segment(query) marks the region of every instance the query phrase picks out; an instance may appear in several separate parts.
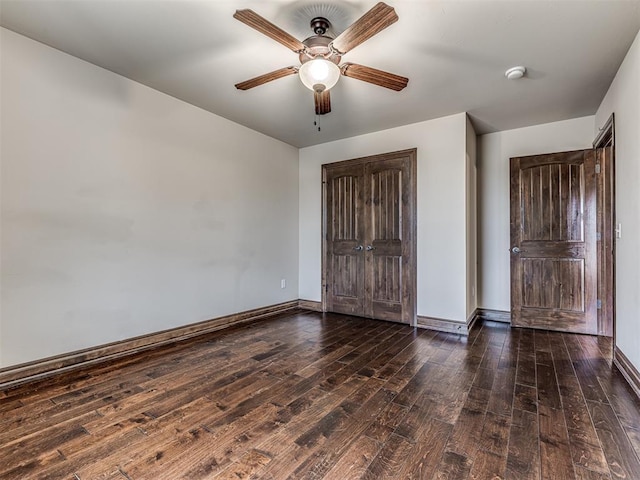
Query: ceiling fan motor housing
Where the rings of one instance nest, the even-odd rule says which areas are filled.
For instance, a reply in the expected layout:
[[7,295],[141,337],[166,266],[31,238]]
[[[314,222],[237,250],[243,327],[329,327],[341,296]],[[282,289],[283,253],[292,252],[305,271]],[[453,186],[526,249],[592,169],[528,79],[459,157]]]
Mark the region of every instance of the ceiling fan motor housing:
[[334,40],[330,37],[322,35],[315,35],[305,39],[302,43],[307,47],[307,51],[300,54],[299,59],[302,64],[319,57],[323,58],[336,64],[340,63],[341,56],[331,50],[328,45]]

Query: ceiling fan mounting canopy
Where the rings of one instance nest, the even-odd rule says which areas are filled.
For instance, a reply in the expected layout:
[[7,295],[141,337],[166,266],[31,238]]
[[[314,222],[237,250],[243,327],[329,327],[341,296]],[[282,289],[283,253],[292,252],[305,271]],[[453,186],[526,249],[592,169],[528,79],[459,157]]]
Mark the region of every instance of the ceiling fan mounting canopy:
[[331,112],[329,91],[337,82],[341,75],[353,78],[397,91],[406,87],[408,78],[361,65],[350,63],[338,65],[343,55],[397,21],[398,17],[393,8],[383,2],[379,2],[334,39],[326,34],[332,24],[324,17],[315,17],[309,22],[314,35],[301,42],[297,39],[251,10],[237,10],[233,17],[278,42],[299,55],[300,66],[285,67],[235,85],[237,89],[246,90],[280,78],[298,73],[305,86],[314,91],[316,114],[321,115]]
[[313,31],[317,35],[324,35],[331,26],[330,22],[326,18],[322,17],[316,17],[311,20],[310,25]]

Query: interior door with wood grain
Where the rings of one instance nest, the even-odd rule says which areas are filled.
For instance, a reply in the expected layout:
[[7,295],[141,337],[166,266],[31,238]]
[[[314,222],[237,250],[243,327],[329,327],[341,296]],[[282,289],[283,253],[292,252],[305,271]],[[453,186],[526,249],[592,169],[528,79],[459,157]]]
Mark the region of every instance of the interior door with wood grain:
[[597,334],[597,270],[595,150],[585,150],[532,156],[511,158],[511,293],[512,325],[580,333]]
[[339,165],[325,170],[326,246],[326,305],[328,311],[353,315],[362,315],[364,310],[364,294],[365,290],[364,271],[364,245],[365,241],[364,210],[364,165]]
[[367,242],[365,249],[365,316],[408,323],[412,322],[414,314],[409,303],[412,294],[409,290],[416,282],[411,278],[412,270],[409,262],[412,257],[411,250],[415,225],[411,205],[412,177],[412,164],[405,155],[385,159],[370,163],[366,166],[365,177],[367,183],[365,195],[368,201],[368,220],[365,225]]

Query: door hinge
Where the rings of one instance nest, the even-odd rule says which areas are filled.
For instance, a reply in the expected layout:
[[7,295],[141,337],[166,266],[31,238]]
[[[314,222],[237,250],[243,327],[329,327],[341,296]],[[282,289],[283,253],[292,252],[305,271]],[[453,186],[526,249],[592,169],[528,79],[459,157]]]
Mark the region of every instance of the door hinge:
[[601,241],[601,232],[596,232],[596,241]]
[[595,172],[596,174],[600,174],[601,172],[601,166],[598,162],[595,166]]
[[601,309],[602,307],[602,303],[601,299],[597,299],[597,309]]

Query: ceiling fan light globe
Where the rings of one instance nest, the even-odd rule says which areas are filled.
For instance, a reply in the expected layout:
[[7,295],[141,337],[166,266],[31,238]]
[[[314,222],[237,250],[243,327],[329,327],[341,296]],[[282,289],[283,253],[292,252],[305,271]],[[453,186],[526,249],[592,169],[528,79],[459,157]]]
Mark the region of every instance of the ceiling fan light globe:
[[329,72],[329,68],[326,61],[320,60],[314,60],[309,63],[309,72],[311,76],[315,79],[319,81],[325,80],[328,76]]
[[320,93],[333,87],[337,82],[340,76],[340,68],[334,63],[324,59],[317,58],[304,63],[299,70],[299,75],[302,82],[306,87],[313,91]]

